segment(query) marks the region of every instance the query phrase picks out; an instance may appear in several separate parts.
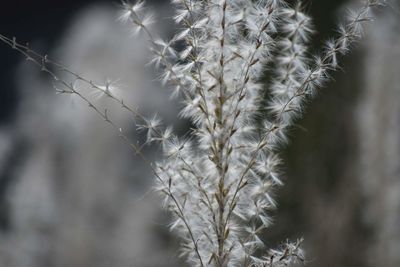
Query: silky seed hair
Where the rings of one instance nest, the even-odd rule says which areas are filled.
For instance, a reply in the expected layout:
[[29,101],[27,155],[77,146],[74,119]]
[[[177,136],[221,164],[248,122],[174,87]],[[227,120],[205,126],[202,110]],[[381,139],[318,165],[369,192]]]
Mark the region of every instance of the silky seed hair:
[[[174,21],[179,25],[177,34],[167,41],[152,32],[151,27],[155,22],[155,18],[143,1],[122,2],[119,20],[130,25],[132,34],[148,40],[152,55],[148,62],[158,71],[161,84],[171,90],[171,96],[180,98],[182,105],[180,116],[191,121],[195,127],[183,138],[174,134],[172,127],[166,127],[158,115],[147,116],[118,97],[117,89],[113,82],[100,85],[31,50],[28,45],[20,45],[15,39],[0,35],[0,40],[10,45],[52,77],[58,93],[77,96],[118,132],[120,136],[141,159],[146,162],[156,179],[155,190],[163,196],[163,206],[171,213],[173,218],[169,226],[181,239],[180,254],[191,266],[237,267],[292,266],[305,261],[300,239],[293,242],[286,241],[274,248],[266,247],[261,237],[262,232],[272,224],[271,211],[278,207],[273,195],[276,188],[283,185],[280,168],[282,163],[278,153],[288,141],[288,130],[303,113],[305,105],[330,78],[330,72],[339,69],[339,60],[362,35],[364,25],[373,19],[373,10],[385,4],[385,0],[365,0],[344,15],[344,22],[337,27],[337,34],[326,41],[319,53],[313,54],[309,46],[314,30],[312,19],[304,12],[302,1],[290,5],[282,0],[172,0],[175,10]],[[114,123],[108,111],[98,108],[92,100],[74,86],[75,81],[85,83],[102,96],[119,105],[134,117],[138,129],[146,132],[146,140],[144,144],[133,143],[124,130]],[[160,143],[164,157],[156,163],[149,162],[141,151],[142,145],[155,142]],[[261,82],[267,65],[273,67],[268,88]],[[68,73],[73,82],[60,79],[53,69]]]

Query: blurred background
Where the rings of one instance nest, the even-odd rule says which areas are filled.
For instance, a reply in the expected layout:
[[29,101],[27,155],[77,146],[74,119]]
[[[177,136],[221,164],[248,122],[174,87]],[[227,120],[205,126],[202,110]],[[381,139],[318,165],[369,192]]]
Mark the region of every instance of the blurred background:
[[[179,259],[176,249],[178,242],[167,230],[168,216],[160,209],[156,199],[149,197],[139,200],[151,187],[152,178],[138,158],[133,155],[112,129],[76,99],[56,94],[49,78],[5,45],[0,43],[0,187],[0,266],[12,267],[93,266],[121,266],[150,267],[185,266]],[[275,223],[266,233],[264,239],[267,245],[273,247],[286,239],[305,238],[304,247],[307,253],[307,267],[369,266],[400,267],[400,15],[397,8],[389,8],[366,30],[367,35],[350,54],[342,60],[343,71],[334,74],[334,79],[309,106],[305,115],[291,132],[292,141],[282,153],[284,160],[285,185],[277,194],[279,207],[274,215]],[[133,105],[140,104],[146,114],[161,113],[167,124],[173,124],[178,131],[184,133],[189,126],[187,122],[175,121],[177,104],[166,100],[169,94],[155,83],[151,87],[143,81],[156,78],[156,74],[139,70],[147,62],[146,42],[129,37],[129,29],[116,22],[119,2],[115,1],[73,1],[27,0],[2,3],[0,11],[0,33],[28,42],[36,50],[44,53],[82,75],[103,84],[110,80],[119,84],[121,97]],[[304,1],[317,29],[314,45],[316,50],[332,33],[338,18],[350,1],[315,0]],[[143,136],[135,131],[133,117],[101,98],[96,98],[97,104],[110,110],[114,120],[128,130],[133,139],[142,140]],[[164,18],[172,15],[169,1],[147,1],[158,10],[160,23],[156,28],[164,37],[172,34],[175,26]],[[158,150],[150,146],[144,150],[148,158],[156,159]]]

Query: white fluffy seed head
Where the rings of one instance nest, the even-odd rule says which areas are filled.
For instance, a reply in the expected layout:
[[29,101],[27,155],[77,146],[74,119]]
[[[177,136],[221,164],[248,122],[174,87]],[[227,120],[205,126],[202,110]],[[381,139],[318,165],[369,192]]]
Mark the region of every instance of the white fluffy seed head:
[[[314,31],[312,21],[303,11],[301,5],[290,6],[282,0],[207,0],[171,0],[176,7],[174,19],[180,29],[170,42],[155,38],[147,30],[153,19],[145,13],[143,1],[132,5],[125,3],[120,20],[132,23],[135,32],[147,32],[154,55],[150,62],[162,70],[160,77],[163,84],[172,88],[175,95],[181,97],[182,109],[180,115],[190,120],[194,126],[190,140],[182,140],[173,134],[171,128],[163,129],[157,116],[147,120],[142,127],[147,131],[148,141],[161,141],[166,159],[157,165],[158,188],[165,196],[165,205],[174,215],[170,227],[183,238],[182,255],[186,257],[192,266],[238,266],[244,262],[249,266],[286,266],[304,259],[299,242],[286,244],[277,250],[270,250],[265,256],[255,257],[254,253],[264,246],[258,235],[273,222],[268,212],[277,206],[274,197],[274,189],[283,184],[279,169],[280,161],[277,154],[282,146],[288,142],[287,131],[302,114],[305,102],[329,79],[328,71],[338,69],[338,55],[346,53],[352,43],[362,32],[363,23],[370,20],[371,8],[381,1],[375,0],[366,0],[367,5],[347,15],[348,23],[339,27],[339,37],[328,40],[320,56],[309,56],[309,42]],[[264,87],[260,84],[267,64],[274,65],[267,104],[264,100]]]

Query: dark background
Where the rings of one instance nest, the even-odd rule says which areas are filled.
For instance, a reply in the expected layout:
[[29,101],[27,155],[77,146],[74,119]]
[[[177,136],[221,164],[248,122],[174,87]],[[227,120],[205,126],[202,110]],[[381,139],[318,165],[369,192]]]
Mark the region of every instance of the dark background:
[[[92,3],[109,3],[110,1],[89,0],[83,1],[76,0],[60,1],[43,0],[31,1],[4,1],[1,6],[0,13],[0,32],[9,37],[16,37],[18,41],[24,43],[40,40],[40,48],[44,51],[49,50],[52,45],[62,34],[69,21],[78,10]],[[6,44],[0,44],[0,56],[1,60],[0,69],[0,123],[4,124],[11,120],[18,103],[18,97],[14,83],[14,73],[16,64],[21,61],[21,56],[7,48]]]

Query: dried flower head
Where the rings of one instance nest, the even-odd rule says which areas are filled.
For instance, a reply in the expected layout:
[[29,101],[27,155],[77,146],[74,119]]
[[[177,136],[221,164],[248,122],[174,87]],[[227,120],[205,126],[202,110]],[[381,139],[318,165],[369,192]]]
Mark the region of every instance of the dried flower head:
[[[338,58],[349,50],[350,46],[363,32],[363,25],[372,19],[372,8],[381,6],[384,1],[376,0],[364,0],[362,5],[348,13],[346,23],[340,26],[337,36],[328,40],[318,56],[310,56],[309,41],[314,30],[311,19],[303,12],[301,4],[289,5],[283,0],[173,0],[176,10],[175,20],[180,26],[180,30],[171,40],[165,41],[153,35],[148,27],[153,21],[153,16],[147,14],[143,1],[132,4],[123,1],[120,20],[131,24],[134,33],[144,33],[148,38],[153,55],[151,61],[160,71],[161,83],[172,88],[175,95],[181,97],[183,106],[181,116],[190,119],[195,127],[184,140],[173,133],[171,128],[165,128],[158,116],[147,118],[115,96],[113,85],[99,86],[70,71],[75,78],[87,83],[129,111],[138,120],[138,128],[147,132],[147,142],[160,142],[165,156],[164,160],[150,166],[157,181],[156,188],[164,197],[164,206],[174,215],[170,228],[180,235],[182,242],[181,253],[192,266],[250,266],[288,266],[305,260],[299,241],[292,243],[288,242],[279,249],[266,249],[261,236],[262,231],[270,226],[272,221],[270,213],[277,205],[273,197],[275,188],[283,184],[279,169],[279,150],[288,140],[287,133],[294,121],[302,115],[305,104],[329,79],[329,72],[338,69]],[[108,123],[118,131],[120,135],[141,158],[147,162],[140,149],[140,145],[130,142],[124,131],[109,118],[107,111],[102,111],[68,82],[60,81],[67,89],[61,92],[77,95]],[[1,35],[1,40],[24,54],[58,81],[58,77],[46,66],[51,65],[65,70],[65,68]],[[264,104],[265,87],[261,83],[266,64],[274,65],[272,80],[268,89],[268,103]]]

